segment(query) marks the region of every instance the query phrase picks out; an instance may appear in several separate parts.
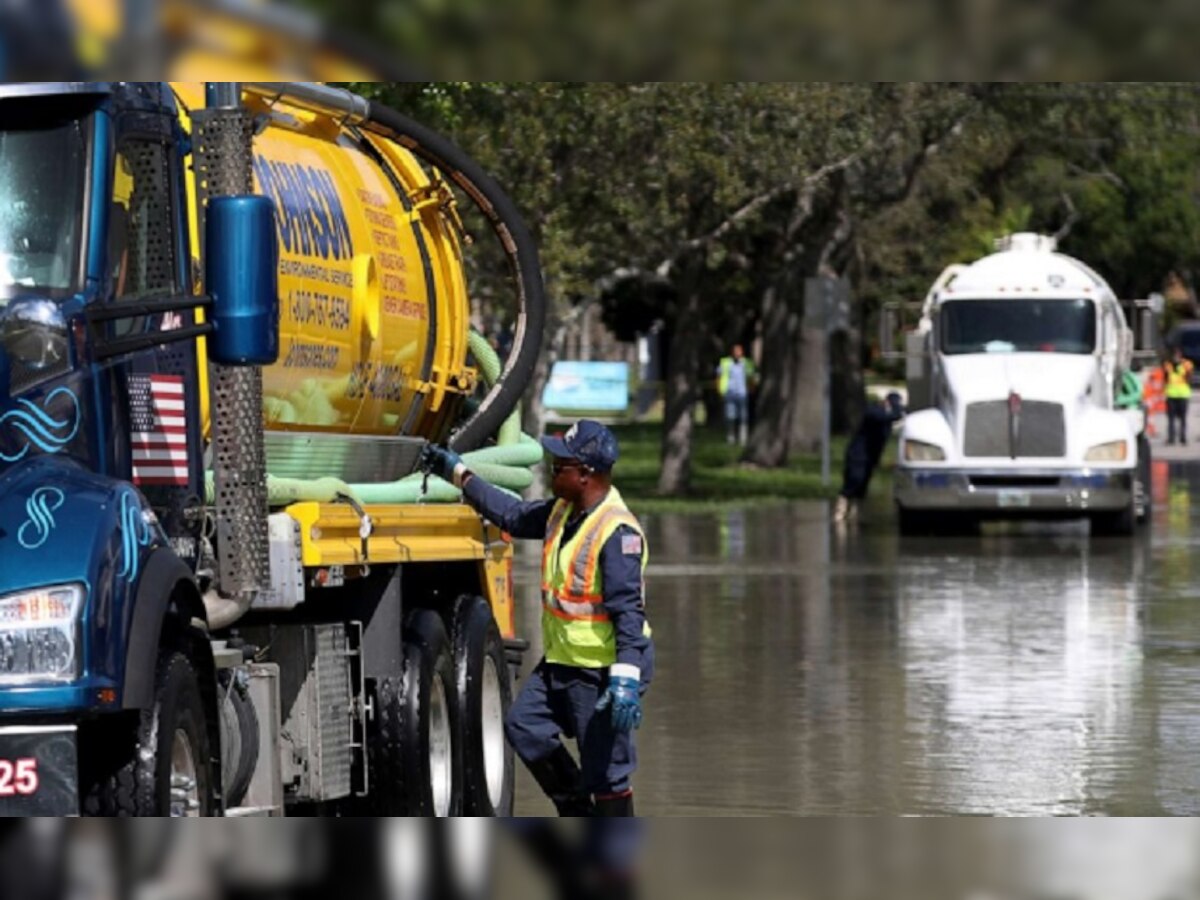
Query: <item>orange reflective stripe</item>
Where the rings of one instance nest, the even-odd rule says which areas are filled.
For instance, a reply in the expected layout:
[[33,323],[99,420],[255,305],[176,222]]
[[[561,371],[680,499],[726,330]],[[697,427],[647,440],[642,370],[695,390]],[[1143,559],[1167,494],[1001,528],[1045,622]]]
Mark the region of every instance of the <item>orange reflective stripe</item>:
[[602,511],[594,522],[589,523],[587,535],[577,548],[570,571],[574,580],[570,586],[575,593],[584,593],[594,586],[598,558],[605,542],[616,527],[629,521],[631,517],[622,508],[611,506]]
[[[610,509],[605,521],[598,527],[597,538],[603,537],[603,541],[598,538],[590,548],[583,581],[587,585],[594,585],[600,554],[607,539],[618,528],[623,524],[637,529],[637,523],[625,510],[617,509]],[[611,529],[607,527],[613,519],[617,520]]]
[[588,599],[581,600],[574,598],[560,596],[551,591],[543,595],[543,607],[561,613],[563,618],[607,619],[608,615],[604,609],[602,601],[595,601]]
[[597,545],[607,522],[611,519],[615,510],[610,507],[602,510],[583,526],[587,528],[577,545],[567,570],[570,574],[570,587],[573,593],[586,593],[593,583],[589,575],[587,564],[592,548]]
[[610,621],[609,616],[605,613],[591,614],[573,614],[548,605],[544,605],[544,610],[551,615],[557,618],[570,622],[575,622],[579,621],[605,623]]

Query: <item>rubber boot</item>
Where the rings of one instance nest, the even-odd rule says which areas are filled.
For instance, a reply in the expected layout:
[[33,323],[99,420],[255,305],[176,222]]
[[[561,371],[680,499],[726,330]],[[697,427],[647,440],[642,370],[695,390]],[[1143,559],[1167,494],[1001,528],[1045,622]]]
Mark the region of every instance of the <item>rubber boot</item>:
[[533,860],[555,887],[555,897],[564,900],[578,900],[591,897],[583,856],[575,841],[568,839],[561,827],[544,818],[509,819],[508,826],[516,834],[531,856]]
[[560,745],[555,751],[543,759],[527,764],[528,769],[545,794],[554,804],[560,817],[589,817],[594,815],[594,808],[589,796],[583,786],[582,774],[577,764],[566,748]]
[[632,791],[625,794],[608,796],[597,796],[595,803],[595,817],[635,817]]

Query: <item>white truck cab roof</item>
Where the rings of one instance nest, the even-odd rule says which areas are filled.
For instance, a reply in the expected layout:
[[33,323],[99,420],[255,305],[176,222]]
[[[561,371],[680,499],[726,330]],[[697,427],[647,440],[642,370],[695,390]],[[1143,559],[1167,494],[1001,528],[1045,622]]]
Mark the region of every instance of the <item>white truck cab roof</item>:
[[997,241],[998,251],[969,265],[957,265],[946,271],[936,283],[929,299],[933,304],[954,299],[999,299],[1010,297],[1054,299],[1116,299],[1106,282],[1092,269],[1078,260],[1057,252],[1055,238],[1031,233],[1018,233]]

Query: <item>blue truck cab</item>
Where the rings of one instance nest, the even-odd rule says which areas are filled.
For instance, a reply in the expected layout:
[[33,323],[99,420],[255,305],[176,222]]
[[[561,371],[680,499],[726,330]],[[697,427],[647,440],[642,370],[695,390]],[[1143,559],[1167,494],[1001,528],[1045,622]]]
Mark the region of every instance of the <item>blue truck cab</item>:
[[[198,564],[203,536],[204,456],[200,420],[197,337],[214,329],[197,310],[210,301],[197,295],[188,238],[184,169],[191,150],[169,85],[150,83],[45,83],[0,86],[0,812],[5,814],[168,813],[163,800],[193,805],[220,747],[213,709],[214,678]],[[153,734],[156,691],[195,715],[176,718],[176,735]],[[175,742],[177,761],[162,753],[151,771],[139,770],[138,748],[159,737]],[[151,801],[146,783],[173,777],[172,790]],[[261,233],[275,240],[270,217]]]

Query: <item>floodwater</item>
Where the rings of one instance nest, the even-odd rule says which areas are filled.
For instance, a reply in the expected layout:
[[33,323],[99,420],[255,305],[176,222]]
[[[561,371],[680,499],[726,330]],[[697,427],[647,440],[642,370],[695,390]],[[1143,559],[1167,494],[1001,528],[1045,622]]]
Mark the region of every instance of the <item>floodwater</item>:
[[[862,524],[844,528],[830,524],[828,504],[818,502],[705,514],[645,516],[651,556],[646,588],[659,665],[639,739],[641,767],[635,783],[640,816],[770,815],[1199,815],[1200,805],[1200,545],[1199,467],[1155,463],[1153,521],[1134,538],[1091,538],[1085,524],[986,526],[981,536],[933,539],[899,538],[885,491],[880,485]],[[537,547],[526,544],[519,556],[518,580],[526,632],[537,632]],[[522,770],[517,813],[537,816],[551,811]]]

